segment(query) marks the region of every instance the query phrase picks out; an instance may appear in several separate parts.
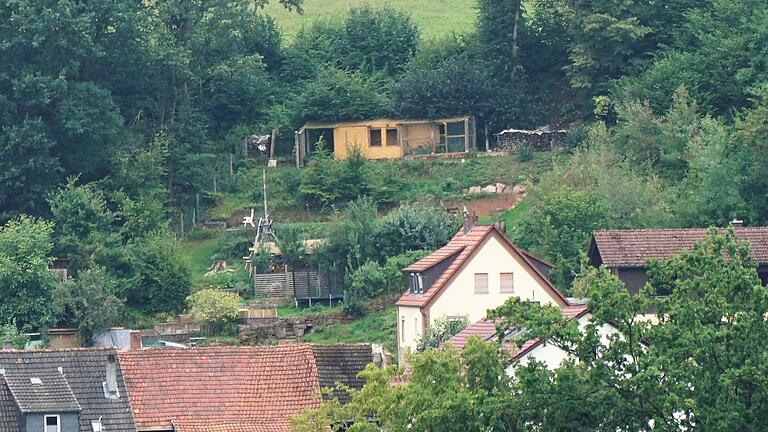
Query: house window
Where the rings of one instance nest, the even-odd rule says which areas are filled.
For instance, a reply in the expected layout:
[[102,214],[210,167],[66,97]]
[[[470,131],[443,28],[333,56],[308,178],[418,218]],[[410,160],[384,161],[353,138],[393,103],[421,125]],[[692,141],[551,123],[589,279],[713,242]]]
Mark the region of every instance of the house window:
[[511,273],[500,273],[500,293],[514,293],[514,274],[510,272]]
[[418,318],[414,318],[414,335],[417,336],[419,335],[418,326]]
[[382,133],[381,129],[370,129],[369,134],[369,142],[370,147],[381,147],[382,145]]
[[45,427],[44,432],[61,432],[60,425],[60,417],[57,415],[46,415],[44,421],[45,419]]
[[387,129],[386,132],[386,145],[389,146],[399,146],[398,134],[398,130],[396,129]]
[[404,342],[405,342],[405,317],[401,317],[401,341]]
[[412,293],[416,294],[420,294],[424,292],[424,284],[423,277],[421,273],[410,273]]
[[474,273],[474,280],[475,286],[474,290],[475,294],[485,294],[489,293],[488,282],[488,273]]

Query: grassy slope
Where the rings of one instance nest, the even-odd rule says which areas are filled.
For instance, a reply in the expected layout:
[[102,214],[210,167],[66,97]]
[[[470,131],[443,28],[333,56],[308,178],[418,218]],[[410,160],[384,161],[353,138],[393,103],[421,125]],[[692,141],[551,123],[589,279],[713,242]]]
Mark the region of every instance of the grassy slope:
[[[388,4],[395,8],[408,11],[424,37],[429,38],[454,33],[463,33],[473,29],[476,16],[476,0],[368,0],[367,3],[376,6]],[[275,19],[288,40],[292,39],[302,26],[307,24],[318,18],[326,18],[343,15],[350,8],[366,2],[361,0],[304,0],[304,14],[300,15],[286,10],[276,1],[270,2],[266,9],[267,13]]]
[[396,346],[396,308],[393,306],[381,311],[370,313],[358,320],[345,324],[335,326],[313,332],[303,337],[302,341],[313,343],[323,343],[327,344],[340,342],[353,343],[361,343],[365,342],[382,344],[391,352],[395,352]]

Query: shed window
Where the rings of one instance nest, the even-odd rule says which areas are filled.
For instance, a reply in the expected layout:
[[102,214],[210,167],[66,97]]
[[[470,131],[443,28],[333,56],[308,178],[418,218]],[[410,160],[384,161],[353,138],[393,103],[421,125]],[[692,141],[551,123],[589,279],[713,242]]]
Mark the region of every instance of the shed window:
[[514,293],[514,274],[510,272],[511,273],[500,273],[500,293]]
[[474,290],[475,294],[485,294],[489,293],[488,282],[488,273],[474,273],[474,281],[475,285]]
[[406,326],[405,322],[405,318],[403,315],[401,318],[401,341],[404,342],[405,342],[405,326]]
[[398,134],[398,130],[396,129],[387,129],[386,132],[386,145],[389,146],[399,146]]
[[381,129],[370,129],[369,135],[369,139],[370,147],[381,147],[382,145],[382,133]]
[[57,415],[45,415],[45,428],[44,432],[60,432],[60,417]]

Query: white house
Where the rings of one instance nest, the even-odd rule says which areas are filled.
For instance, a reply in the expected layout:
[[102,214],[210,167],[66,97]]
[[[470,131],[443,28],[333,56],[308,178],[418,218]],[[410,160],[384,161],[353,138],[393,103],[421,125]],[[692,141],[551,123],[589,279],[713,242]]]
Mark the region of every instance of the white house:
[[[510,376],[514,374],[515,368],[525,365],[534,360],[544,364],[551,370],[558,368],[569,355],[558,346],[541,339],[531,339],[527,341],[519,348],[507,344],[511,342],[507,336],[504,346],[508,347],[511,354],[510,363],[506,370]],[[498,335],[495,322],[487,318],[483,318],[469,326],[450,339],[448,343],[458,350],[463,350],[469,338],[475,336],[486,342],[490,342],[498,339]],[[571,306],[560,307],[564,317],[577,320],[579,329],[583,330],[590,321],[591,316],[586,305],[571,305]],[[602,325],[598,330],[603,343],[607,346],[610,335],[619,331],[611,325]],[[519,329],[520,336],[525,336],[525,329]]]
[[440,318],[466,318],[473,323],[485,317],[488,310],[501,306],[510,296],[564,307],[569,305],[567,300],[548,279],[547,274],[552,265],[515,246],[499,229],[492,225],[475,225],[463,228],[442,248],[404,269],[408,276],[408,291],[402,295],[396,303],[398,311],[398,357],[402,362],[407,352],[415,350],[419,340],[430,325]]

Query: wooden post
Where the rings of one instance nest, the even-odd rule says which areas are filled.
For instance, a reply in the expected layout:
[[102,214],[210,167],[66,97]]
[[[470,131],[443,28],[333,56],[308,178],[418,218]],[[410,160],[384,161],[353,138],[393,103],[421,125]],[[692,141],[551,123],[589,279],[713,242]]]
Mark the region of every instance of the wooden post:
[[484,125],[485,141],[485,148],[486,152],[489,152],[490,151],[489,140],[489,134],[488,125],[486,124]]
[[233,168],[234,162],[234,154],[232,153],[230,153],[229,158],[229,170],[230,176],[232,176],[234,172]]
[[213,177],[213,192],[216,193],[217,193],[217,181],[216,174],[214,174]]
[[299,133],[297,130],[295,133],[294,145],[295,155],[295,159],[296,167],[300,169],[300,152],[299,137]]
[[[465,134],[465,152],[469,152],[469,118],[465,118],[464,122]],[[448,132],[447,129],[447,125],[446,127],[446,136]]]
[[180,213],[180,221],[181,237],[185,236],[184,235],[184,218],[183,209]]
[[272,129],[270,142],[270,146],[269,159],[274,159],[274,155],[277,137],[277,129]]

